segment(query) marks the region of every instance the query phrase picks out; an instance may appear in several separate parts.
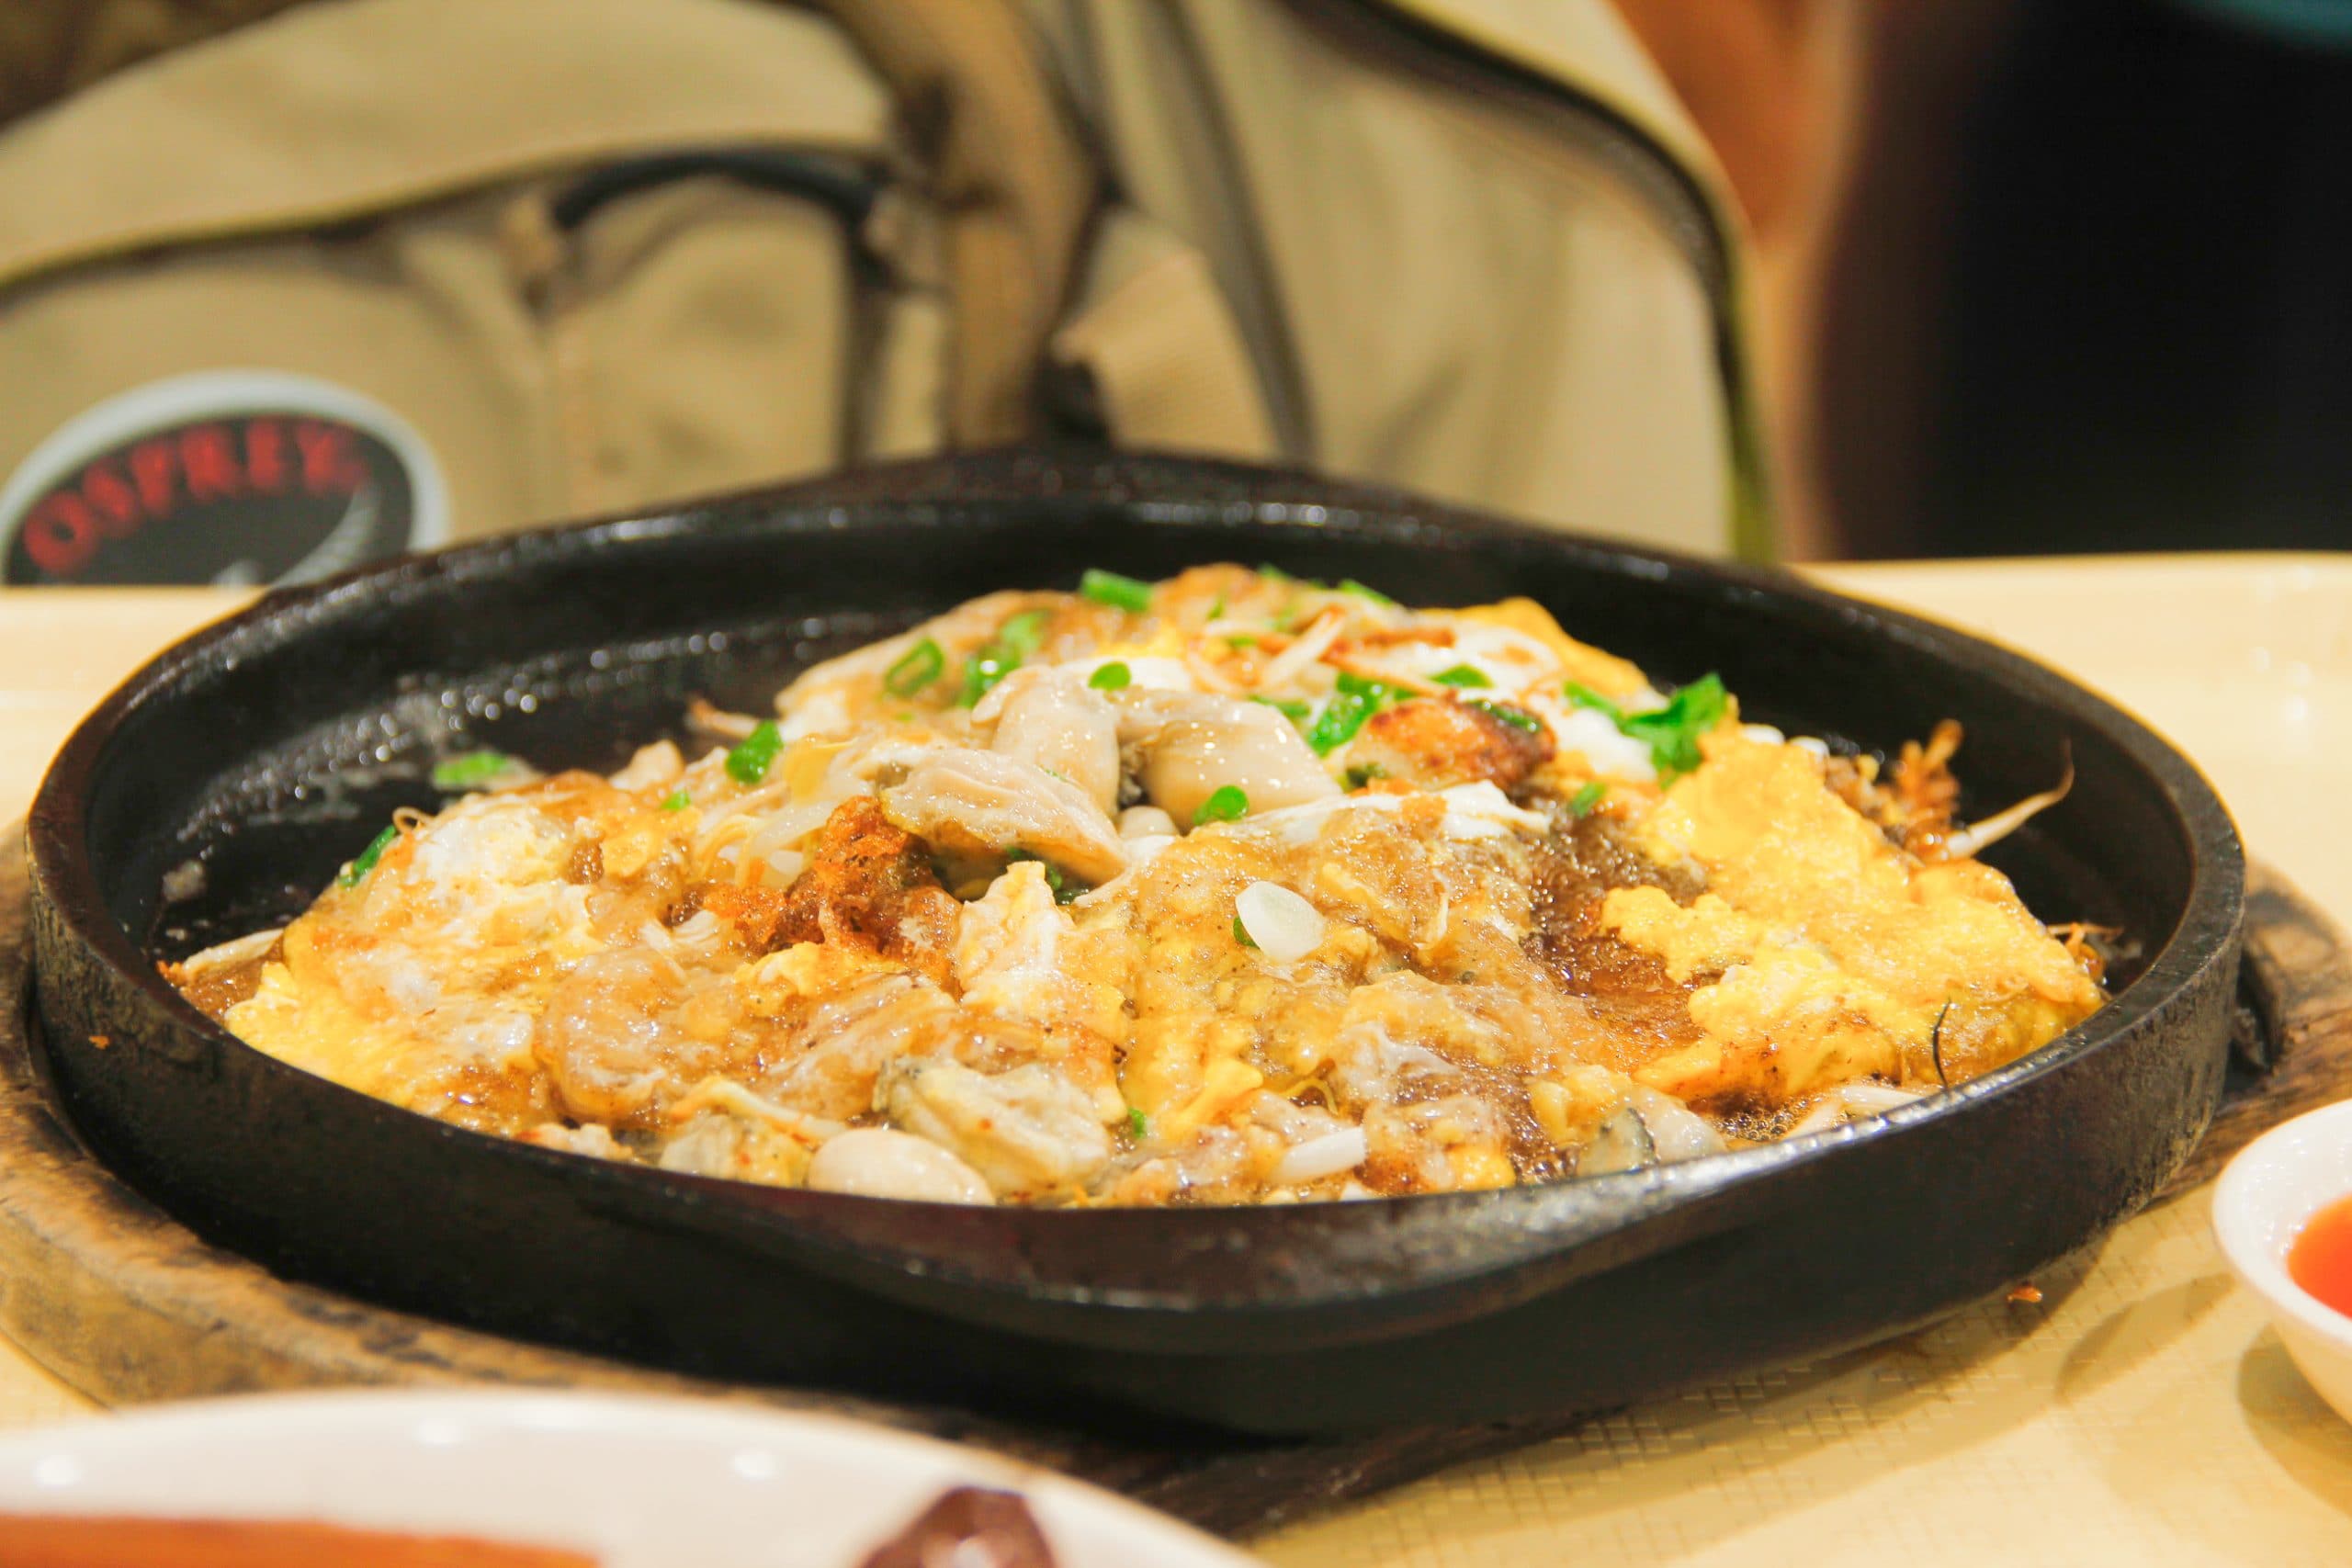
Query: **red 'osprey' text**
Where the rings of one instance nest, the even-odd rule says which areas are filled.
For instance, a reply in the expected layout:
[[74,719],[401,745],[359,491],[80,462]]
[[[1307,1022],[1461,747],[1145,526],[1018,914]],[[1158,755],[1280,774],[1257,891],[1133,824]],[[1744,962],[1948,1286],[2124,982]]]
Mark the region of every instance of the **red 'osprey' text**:
[[86,567],[104,541],[127,539],[151,525],[168,521],[185,508],[242,498],[288,495],[349,496],[368,482],[368,471],[351,429],[318,419],[260,417],[209,422],[157,434],[97,458],[42,499],[25,517],[25,547],[33,564],[52,577],[73,577]]

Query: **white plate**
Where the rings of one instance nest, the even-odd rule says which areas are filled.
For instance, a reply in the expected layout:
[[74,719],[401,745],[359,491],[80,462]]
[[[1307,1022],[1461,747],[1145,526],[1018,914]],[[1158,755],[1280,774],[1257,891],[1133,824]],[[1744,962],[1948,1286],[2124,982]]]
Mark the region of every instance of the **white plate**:
[[1103,1491],[989,1455],[848,1420],[687,1402],[558,1394],[363,1393],[265,1396],[171,1406],[16,1435],[0,1443],[0,1510],[306,1519],[404,1531],[458,1533],[592,1552],[608,1568],[851,1568],[949,1486],[976,1483],[1023,1492],[1065,1568],[1245,1568],[1252,1561],[1204,1535]]

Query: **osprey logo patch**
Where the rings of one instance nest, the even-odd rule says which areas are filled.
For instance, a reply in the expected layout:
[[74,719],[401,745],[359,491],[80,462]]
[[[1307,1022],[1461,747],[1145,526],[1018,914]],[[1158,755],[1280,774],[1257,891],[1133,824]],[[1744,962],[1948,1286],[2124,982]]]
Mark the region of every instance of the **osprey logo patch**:
[[436,462],[413,430],[387,409],[344,389],[310,378],[272,372],[219,371],[174,378],[119,394],[71,421],[41,443],[0,491],[0,581],[25,584],[295,583],[328,576],[367,561],[438,544],[447,536],[447,502]]

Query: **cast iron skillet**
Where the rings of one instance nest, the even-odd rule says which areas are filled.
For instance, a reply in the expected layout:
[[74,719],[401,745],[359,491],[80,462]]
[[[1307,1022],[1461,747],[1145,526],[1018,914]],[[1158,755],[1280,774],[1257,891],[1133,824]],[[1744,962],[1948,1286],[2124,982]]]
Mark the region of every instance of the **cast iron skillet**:
[[[295,1276],[461,1323],[696,1371],[1105,1416],[1119,1408],[1284,1434],[1587,1406],[1860,1343],[1923,1322],[2052,1261],[2141,1204],[2196,1143],[2218,1098],[2241,915],[2242,852],[2225,812],[2194,768],[2128,716],[2035,664],[1949,631],[1765,574],[1512,528],[1409,498],[1232,466],[1001,455],[879,470],[683,510],[469,546],[277,596],[160,656],[82,724],[51,771],[30,816],[39,1012],[56,1091],[86,1140],[141,1190],[204,1235]],[[616,766],[633,740],[673,728],[690,694],[755,707],[790,669],[989,588],[1069,583],[1090,563],[1150,578],[1220,558],[1361,580],[1429,604],[1533,594],[1579,634],[1677,682],[1719,669],[1752,718],[1885,749],[1956,716],[1971,805],[1984,809],[2049,785],[2071,753],[2075,793],[1996,855],[2039,912],[2122,926],[2143,953],[2111,1006],[2029,1060],[1874,1122],[1733,1155],[1550,1187],[1386,1201],[1162,1212],[978,1210],[763,1189],[597,1162],[470,1134],[317,1080],[240,1044],[175,996],[153,964],[287,915],[376,832],[395,803],[434,804],[420,765],[437,752],[490,742],[547,765]]]

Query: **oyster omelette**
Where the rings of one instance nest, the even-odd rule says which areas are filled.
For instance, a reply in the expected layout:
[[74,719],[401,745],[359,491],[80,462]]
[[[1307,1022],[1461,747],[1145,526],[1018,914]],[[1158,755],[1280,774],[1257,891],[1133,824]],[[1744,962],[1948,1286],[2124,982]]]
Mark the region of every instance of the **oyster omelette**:
[[1091,570],[1077,592],[999,592],[799,675],[765,719],[700,711],[718,745],[692,760],[664,740],[607,778],[471,752],[436,769],[447,808],[401,814],[298,919],[166,967],[175,985],[245,1042],[290,1064],[414,1111],[544,1146],[703,1175],[917,1200],[1061,1205],[1276,1202],[1499,1188],[1689,1157],[1871,1114],[2029,1053],[2101,1005],[2101,962],[2080,929],[2053,934],[1975,852],[2047,797],[1970,828],[1956,821],[1951,725],[1887,764],[1747,722],[1713,675],[1666,692],[1633,664],[1577,640],[1531,600],[1449,610],[1408,610],[1371,589],[1226,565],[1152,583]]

